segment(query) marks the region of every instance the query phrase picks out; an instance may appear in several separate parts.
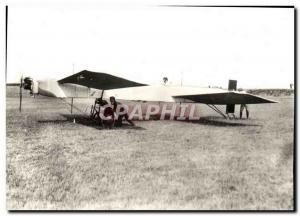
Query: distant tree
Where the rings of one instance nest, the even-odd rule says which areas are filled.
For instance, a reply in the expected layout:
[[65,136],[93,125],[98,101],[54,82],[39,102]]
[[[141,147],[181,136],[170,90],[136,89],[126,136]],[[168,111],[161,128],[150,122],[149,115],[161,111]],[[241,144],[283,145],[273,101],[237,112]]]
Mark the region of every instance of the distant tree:
[[167,77],[163,77],[163,82],[165,85],[168,81],[168,78]]

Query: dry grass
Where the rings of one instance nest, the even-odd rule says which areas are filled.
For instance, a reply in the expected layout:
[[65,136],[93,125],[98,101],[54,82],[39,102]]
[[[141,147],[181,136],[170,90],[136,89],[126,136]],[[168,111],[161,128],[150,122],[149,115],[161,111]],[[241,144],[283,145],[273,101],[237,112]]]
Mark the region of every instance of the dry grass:
[[[10,95],[7,99],[7,208],[12,210],[29,209],[130,209],[146,209],[249,210],[266,209],[264,210],[293,209],[293,97],[275,98],[281,103],[251,106],[250,120],[224,121],[204,106],[201,106],[204,118],[197,123],[169,121],[158,121],[136,122],[137,127],[126,126],[120,129],[101,130],[77,112],[77,123],[73,124],[67,108],[59,99],[34,98],[24,98],[23,114],[18,113],[18,99]],[[83,110],[87,105],[76,103]]]
[[293,96],[294,94],[294,89],[248,89],[247,92],[252,94],[266,96],[272,96],[276,97],[283,96]]

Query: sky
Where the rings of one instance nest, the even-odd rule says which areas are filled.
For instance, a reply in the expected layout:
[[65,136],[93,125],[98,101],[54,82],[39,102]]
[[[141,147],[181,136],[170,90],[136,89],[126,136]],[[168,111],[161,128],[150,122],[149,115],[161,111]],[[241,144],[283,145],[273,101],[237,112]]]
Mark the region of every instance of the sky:
[[157,4],[127,4],[111,5],[106,2],[94,3],[89,4],[59,5],[61,4],[9,6],[8,31],[8,56],[7,82],[19,82],[21,75],[30,76],[36,79],[60,79],[82,70],[88,70],[108,73],[138,82],[150,84],[161,84],[164,77],[168,77],[170,85],[201,86],[218,86],[226,88],[230,79],[237,79],[239,88],[289,88],[290,83],[294,83],[294,8],[236,8],[164,7]]

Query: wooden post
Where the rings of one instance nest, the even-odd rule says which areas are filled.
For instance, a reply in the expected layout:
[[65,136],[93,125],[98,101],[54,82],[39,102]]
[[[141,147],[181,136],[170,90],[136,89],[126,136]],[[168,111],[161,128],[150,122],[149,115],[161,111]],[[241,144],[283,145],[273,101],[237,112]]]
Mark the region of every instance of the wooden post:
[[19,106],[19,112],[21,112],[22,106],[22,89],[23,85],[22,87],[23,77],[21,77],[20,84],[19,95],[20,99]]
[[179,102],[179,115],[177,118],[178,120],[178,117],[180,117],[181,113],[181,102]]
[[71,99],[71,115],[73,112],[73,96]]

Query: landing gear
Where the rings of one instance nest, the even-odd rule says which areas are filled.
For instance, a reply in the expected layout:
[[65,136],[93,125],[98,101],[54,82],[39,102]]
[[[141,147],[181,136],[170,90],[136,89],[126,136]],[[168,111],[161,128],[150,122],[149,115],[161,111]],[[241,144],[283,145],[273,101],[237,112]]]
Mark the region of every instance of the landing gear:
[[[105,105],[109,104],[104,100],[102,100],[102,98],[96,98],[95,101],[94,105],[91,106],[90,117],[92,119],[96,121],[99,126],[103,127],[107,127],[111,129],[114,125],[115,121],[113,109],[111,107],[107,106],[105,108]],[[106,119],[102,119],[100,113],[102,113],[105,118]]]
[[227,113],[227,115],[230,120],[233,119],[237,119],[237,118],[234,113]]
[[240,107],[240,119],[242,119],[242,117],[244,109],[246,110],[246,116],[248,120],[249,116],[249,112],[248,108],[246,104],[241,104]]
[[224,113],[218,108],[214,105],[212,104],[207,104],[208,108],[209,107],[219,114],[226,119],[227,119],[227,118],[231,120],[232,119],[237,119],[234,113],[230,112],[226,112],[226,114]]
[[[207,104],[208,108],[209,107],[222,116],[226,119],[227,119],[227,116],[219,109],[214,105],[212,104]],[[229,115],[228,118],[230,118]]]
[[99,105],[96,101],[98,100],[96,98],[94,105],[91,106],[90,117],[92,119],[96,121],[98,125],[103,126],[103,124],[102,120],[100,116],[100,112],[101,108],[100,103]]

